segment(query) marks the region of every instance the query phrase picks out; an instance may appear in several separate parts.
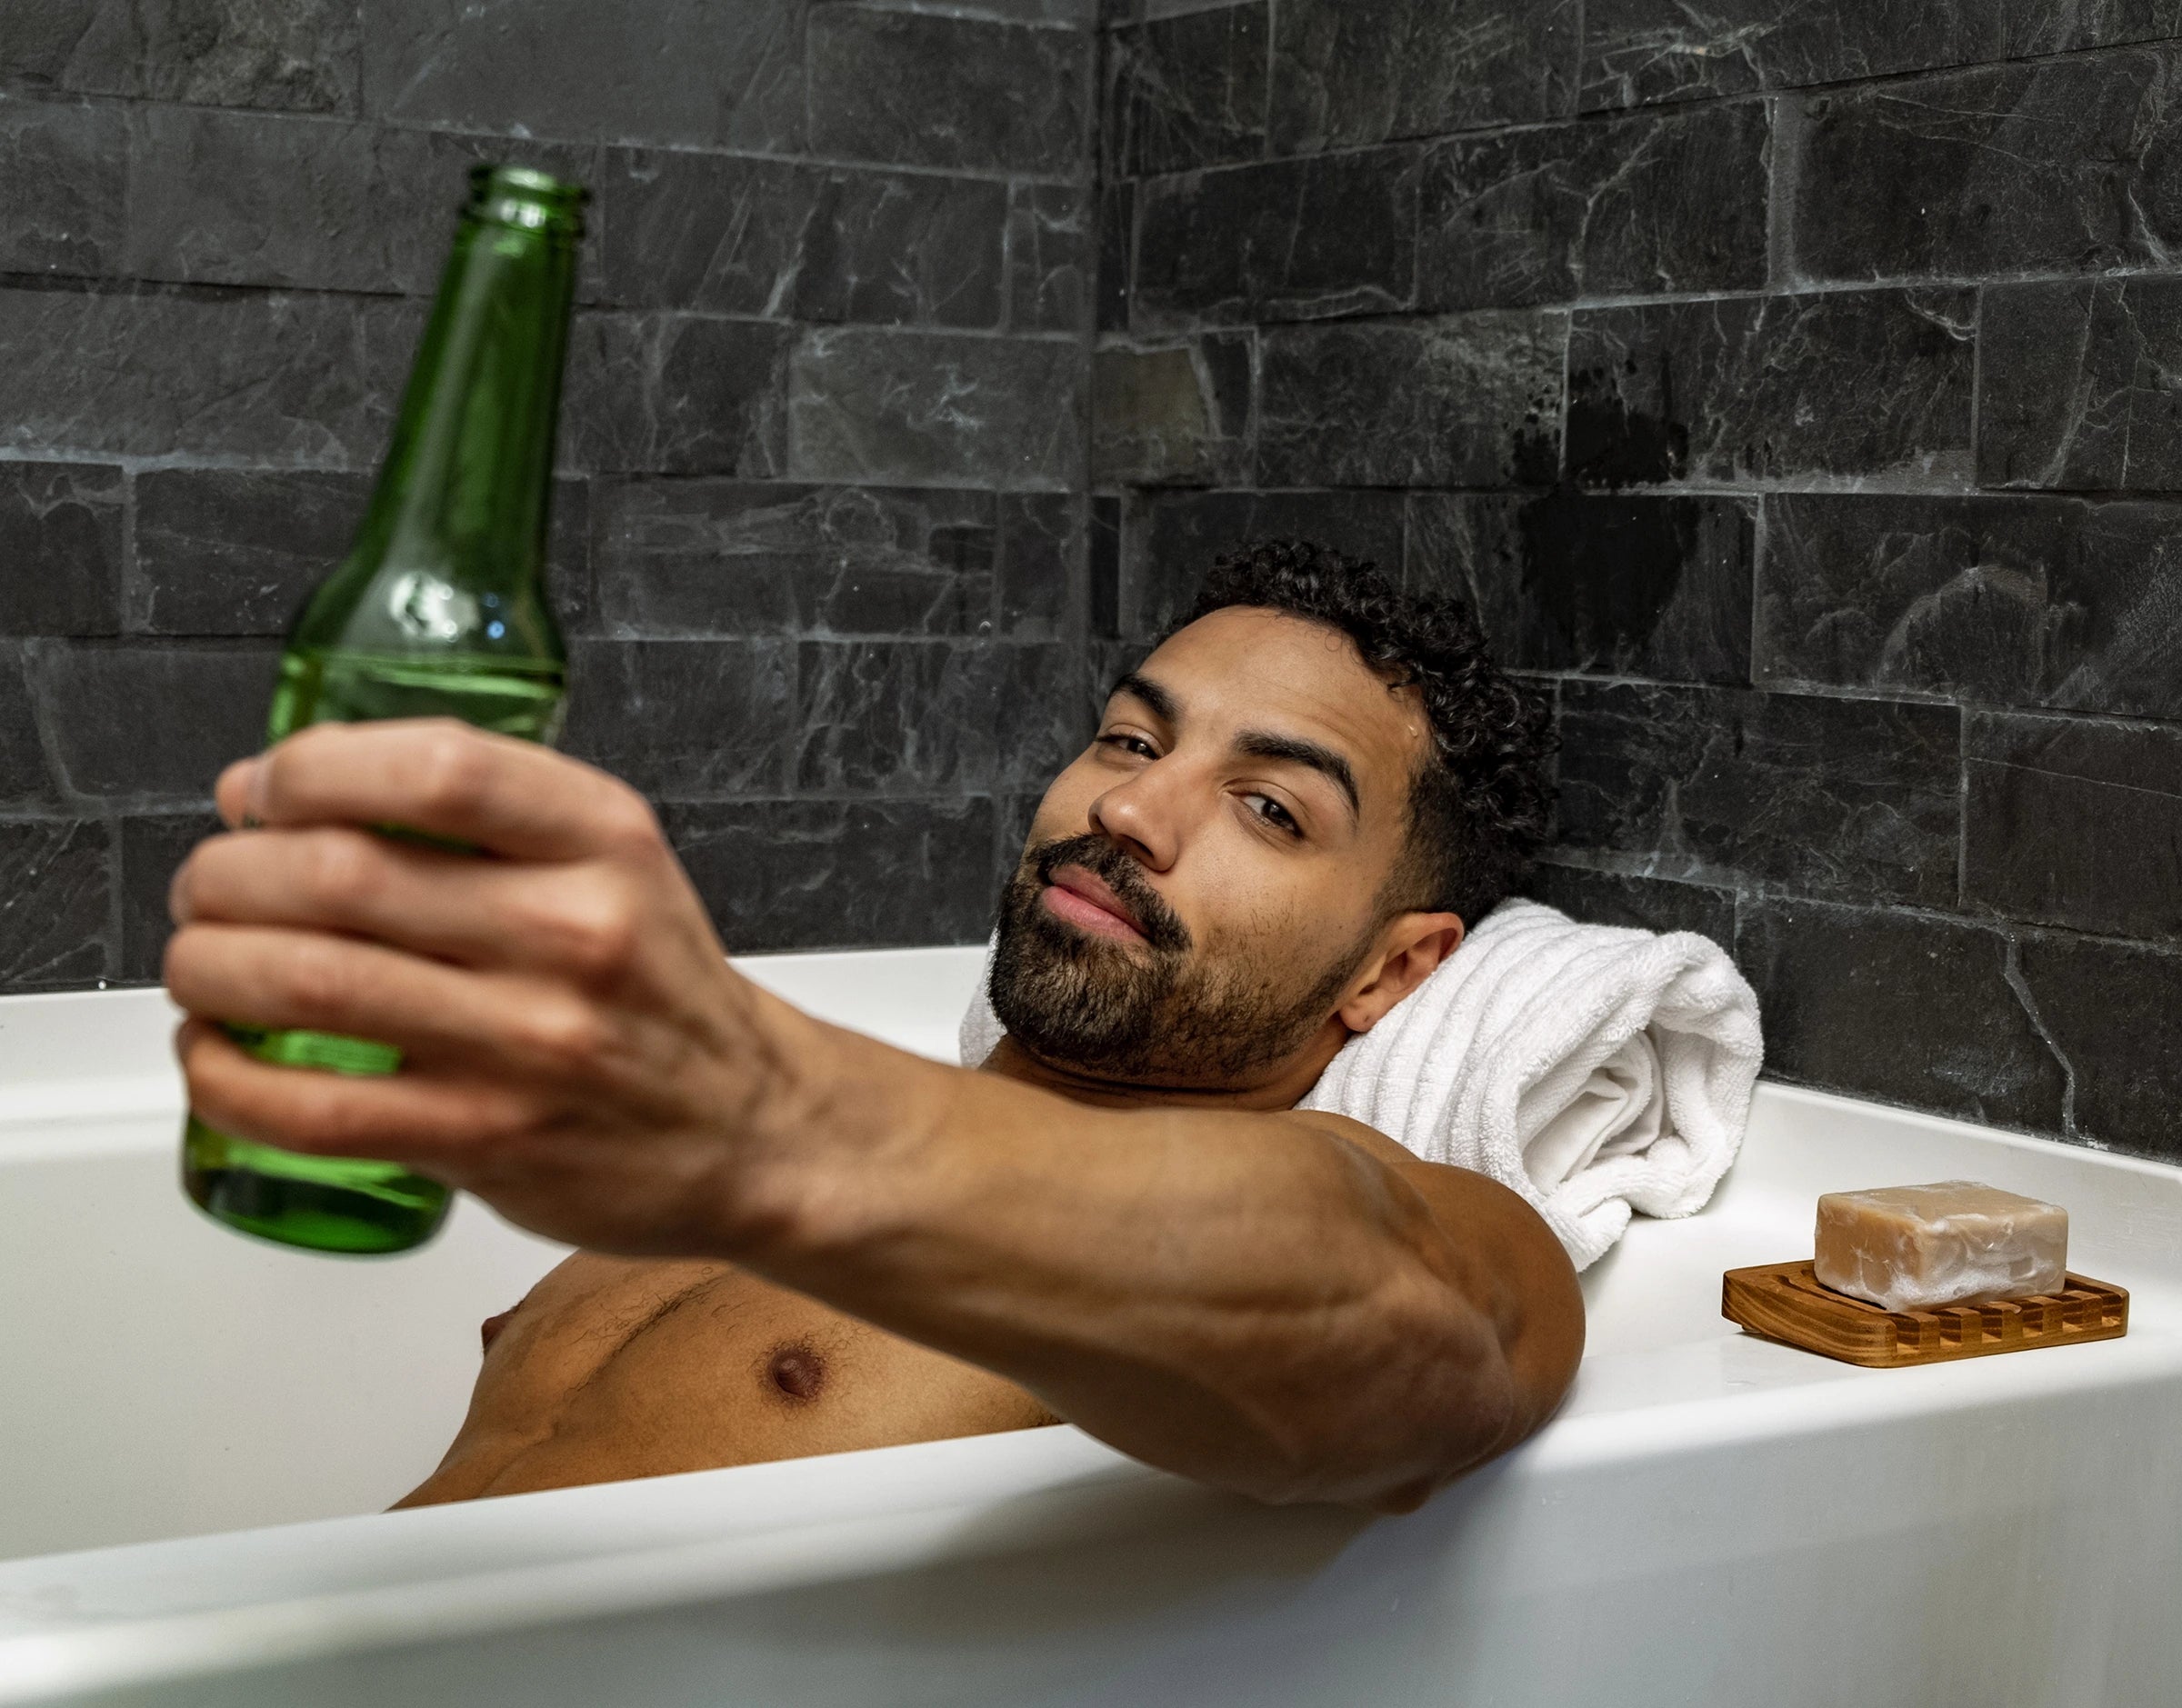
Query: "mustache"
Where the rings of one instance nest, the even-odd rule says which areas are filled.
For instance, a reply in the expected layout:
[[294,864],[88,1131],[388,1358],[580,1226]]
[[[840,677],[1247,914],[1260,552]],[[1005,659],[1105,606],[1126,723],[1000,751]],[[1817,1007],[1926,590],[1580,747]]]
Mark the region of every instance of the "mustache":
[[1110,839],[1093,833],[1046,843],[1032,852],[1028,860],[1041,887],[1053,884],[1055,873],[1064,865],[1076,865],[1089,872],[1106,883],[1130,911],[1152,949],[1167,954],[1186,954],[1193,946],[1193,938],[1186,924],[1146,882],[1137,863]]

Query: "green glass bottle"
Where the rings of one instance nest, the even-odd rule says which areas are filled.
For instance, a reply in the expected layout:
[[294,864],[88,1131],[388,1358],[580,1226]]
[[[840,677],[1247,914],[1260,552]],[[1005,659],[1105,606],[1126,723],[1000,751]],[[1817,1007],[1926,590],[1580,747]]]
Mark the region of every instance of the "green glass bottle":
[[[541,584],[559,395],[585,191],[525,168],[478,166],[372,501],[347,557],[303,605],[283,658],[268,722],[270,742],[313,723],[448,715],[501,734],[548,743],[558,734],[566,654]],[[195,1204],[229,1226],[283,1244],[335,1253],[383,1254],[410,1249],[432,1236],[448,1212],[447,1188],[394,1164],[299,1155],[221,1134],[192,1114],[184,1139],[184,1184]],[[358,1075],[395,1072],[399,1051],[360,1039],[233,1026],[229,1031],[262,1061]]]

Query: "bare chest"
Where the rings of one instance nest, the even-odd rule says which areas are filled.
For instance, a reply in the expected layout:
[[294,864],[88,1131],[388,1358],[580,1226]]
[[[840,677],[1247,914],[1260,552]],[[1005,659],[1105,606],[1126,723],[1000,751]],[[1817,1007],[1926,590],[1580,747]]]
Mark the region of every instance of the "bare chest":
[[725,1264],[648,1264],[580,1255],[556,1271],[510,1316],[488,1347],[467,1420],[438,1473],[410,1499],[416,1503],[651,1475],[1023,1427],[1056,1421],[1036,1399],[1001,1378],[857,1321]]

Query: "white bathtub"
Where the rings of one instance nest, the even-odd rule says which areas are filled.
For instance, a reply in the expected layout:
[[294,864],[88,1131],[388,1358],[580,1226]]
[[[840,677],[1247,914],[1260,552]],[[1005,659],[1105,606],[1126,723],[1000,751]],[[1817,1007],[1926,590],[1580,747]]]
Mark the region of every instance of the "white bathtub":
[[[1687,1224],[1643,1224],[1589,1278],[1589,1356],[1566,1411],[1538,1440],[1403,1520],[1256,1508],[1144,1469],[1066,1428],[377,1515],[431,1467],[463,1410],[481,1317],[511,1303],[557,1254],[465,1203],[437,1245],[403,1261],[341,1262],[260,1247],[200,1221],[174,1184],[177,1096],[155,992],[0,1002],[0,1702],[211,1704],[1747,1704],[1926,1708],[2182,1703],[2182,1173],[1794,1091],[1765,1089],[1745,1158],[1713,1209]],[[1744,1337],[1717,1315],[1722,1269],[1807,1254],[1817,1191],[1963,1174],[2062,1201],[2075,1215],[2074,1267],[2134,1290],[2129,1338],[1924,1370],[1867,1373]],[[976,959],[962,950],[762,961],[750,970],[817,1011],[944,1056]]]

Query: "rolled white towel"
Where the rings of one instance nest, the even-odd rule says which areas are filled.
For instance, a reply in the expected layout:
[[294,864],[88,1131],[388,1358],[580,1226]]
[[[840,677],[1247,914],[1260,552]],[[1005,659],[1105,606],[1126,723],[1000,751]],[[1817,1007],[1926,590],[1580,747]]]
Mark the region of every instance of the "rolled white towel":
[[[1480,1171],[1519,1193],[1543,1214],[1581,1269],[1617,1243],[1635,1211],[1663,1218],[1687,1215],[1706,1204],[1738,1152],[1763,1055],[1756,996],[1721,948],[1703,936],[1581,924],[1540,904],[1514,899],[1495,909],[1446,963],[1370,1032],[1350,1039],[1300,1107],[1345,1114],[1387,1134],[1424,1159]],[[980,1065],[1004,1034],[980,985],[960,1028],[962,1061]]]

